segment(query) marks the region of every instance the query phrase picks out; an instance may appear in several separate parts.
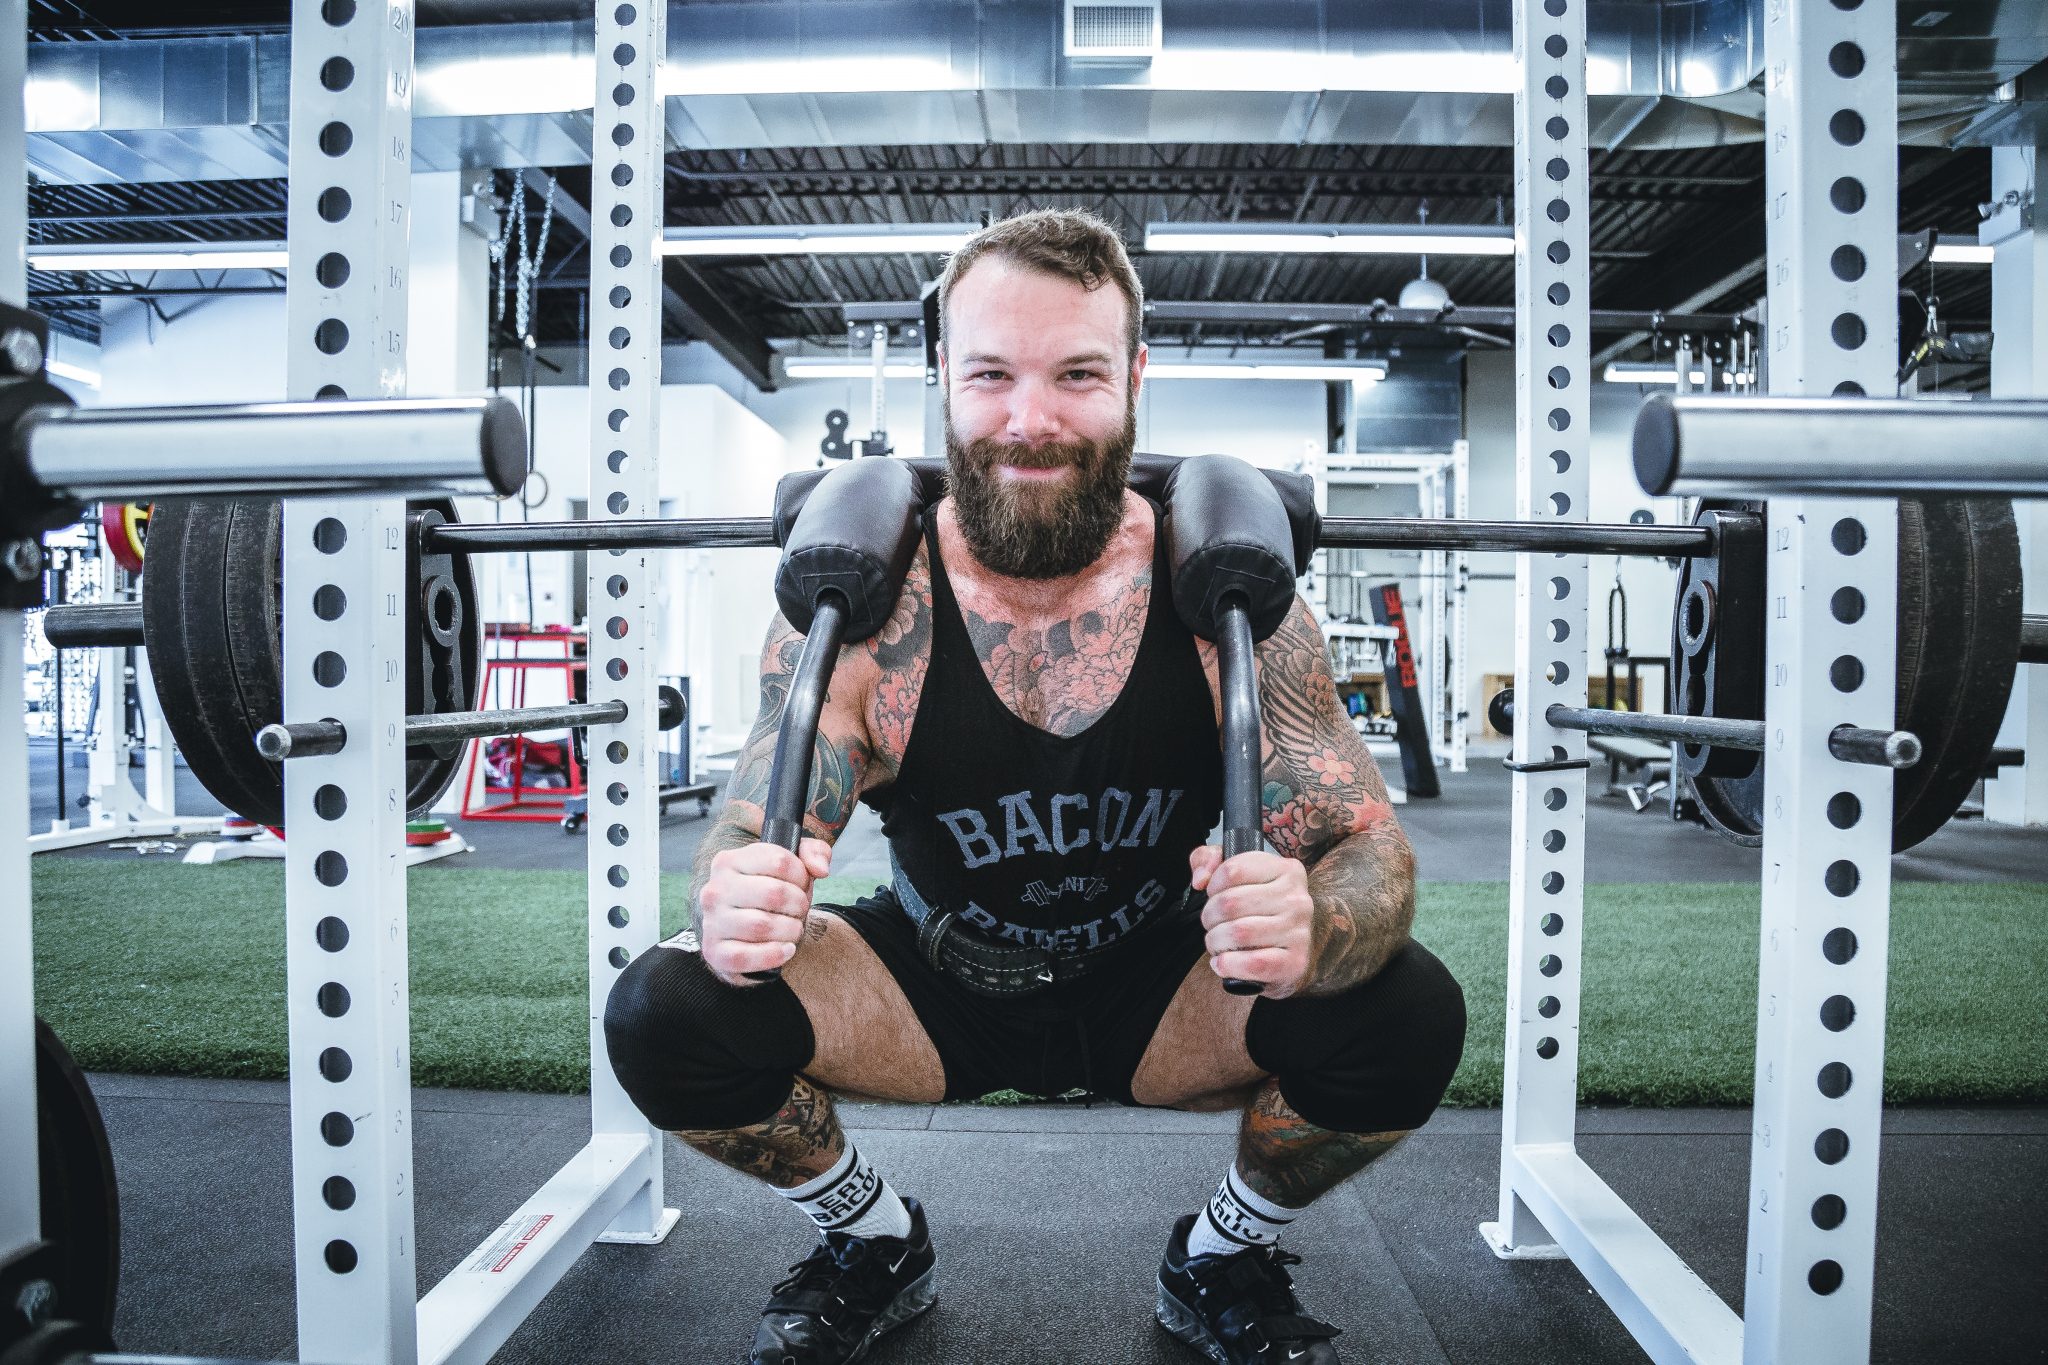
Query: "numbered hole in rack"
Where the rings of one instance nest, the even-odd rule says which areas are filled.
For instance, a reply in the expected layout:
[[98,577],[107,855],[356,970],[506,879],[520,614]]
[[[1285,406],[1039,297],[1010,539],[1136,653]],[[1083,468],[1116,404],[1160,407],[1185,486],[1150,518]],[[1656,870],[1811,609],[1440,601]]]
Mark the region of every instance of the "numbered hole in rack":
[[612,96],[616,105],[623,106],[631,104],[636,94],[635,87],[629,83],[621,82],[613,87]]
[[315,616],[324,621],[335,621],[345,612],[347,601],[345,592],[338,585],[326,584],[317,589],[313,597],[312,606]]
[[1831,1128],[1819,1133],[1814,1144],[1815,1155],[1823,1164],[1834,1165],[1845,1159],[1850,1149],[1850,1142],[1847,1134],[1839,1129]]
[[345,1211],[353,1206],[356,1196],[355,1188],[350,1180],[340,1176],[331,1176],[322,1184],[322,1198],[327,1207],[336,1211]]
[[1548,623],[1547,632],[1552,643],[1562,642],[1570,636],[1570,627],[1568,622],[1561,618],[1555,618]]
[[1846,1220],[1846,1203],[1840,1196],[1829,1194],[1816,1199],[1810,1210],[1810,1218],[1815,1227],[1824,1231],[1830,1231],[1841,1225]]
[[632,297],[631,291],[625,285],[613,286],[608,295],[608,302],[612,307],[623,309],[631,303]]
[[1562,265],[1570,260],[1571,254],[1568,244],[1562,241],[1553,241],[1546,247],[1546,257],[1553,265]]
[[1552,430],[1561,431],[1568,429],[1571,421],[1569,412],[1561,408],[1553,408],[1547,415],[1547,423]]
[[347,1079],[352,1072],[353,1066],[351,1057],[343,1048],[331,1047],[322,1051],[318,1059],[318,1066],[321,1077],[332,1083],[338,1083]]
[[320,948],[331,953],[338,953],[346,947],[350,938],[350,932],[346,923],[337,917],[329,916],[320,920],[315,927],[315,941]]
[[1861,804],[1859,798],[1848,792],[1839,792],[1829,799],[1826,809],[1828,821],[1837,829],[1847,830],[1855,826],[1861,818]]
[[337,56],[329,59],[320,67],[319,79],[322,86],[330,92],[340,92],[349,88],[353,81],[354,71],[352,63],[345,58]]
[[1816,1079],[1817,1089],[1825,1098],[1838,1099],[1845,1095],[1851,1087],[1853,1078],[1851,1070],[1845,1063],[1831,1062],[1821,1068]]
[[348,258],[341,253],[329,252],[320,257],[315,266],[315,277],[322,286],[329,289],[340,288],[350,277],[350,264]]
[[[1565,55],[1568,45],[1563,35],[1553,34],[1545,39],[1544,50],[1547,55],[1554,59],[1561,58]],[[1551,136],[1563,136],[1559,133]]]
[[1844,176],[1835,180],[1830,188],[1830,202],[1837,211],[1846,214],[1853,214],[1861,211],[1867,201],[1867,194],[1861,181],[1851,176]]
[[352,1272],[359,1263],[358,1254],[353,1244],[346,1240],[336,1239],[328,1242],[323,1250],[323,1258],[330,1271],[337,1274],[346,1274]]
[[1852,518],[1843,518],[1835,523],[1830,532],[1830,541],[1835,550],[1844,555],[1855,555],[1863,549],[1867,539],[1865,529],[1859,520]]
[[629,43],[619,43],[613,50],[612,56],[615,63],[620,66],[629,66],[634,62],[637,56],[637,50]]
[[614,327],[608,332],[607,339],[612,349],[624,349],[631,343],[631,331],[624,327]]
[[1842,109],[1835,112],[1829,120],[1829,131],[1834,140],[1841,146],[1854,146],[1860,144],[1866,133],[1866,126],[1862,117],[1853,110]]
[[1824,883],[1830,893],[1838,897],[1845,897],[1853,893],[1860,883],[1860,872],[1853,862],[1846,860],[1837,860],[1829,865],[1824,874]]
[[629,797],[629,790],[626,784],[619,782],[612,782],[606,789],[607,800],[614,805],[623,805]]
[[1835,659],[1830,665],[1829,676],[1832,685],[1839,691],[1846,693],[1852,692],[1861,686],[1865,676],[1864,667],[1859,659],[1851,655],[1843,655]]
[[1844,11],[1854,11],[1861,7],[1863,0],[1831,0],[1834,8]]
[[337,318],[328,318],[319,323],[315,330],[314,337],[316,348],[326,355],[335,355],[345,349],[349,340],[349,331],[345,323]]
[[1568,178],[1570,171],[1569,163],[1561,157],[1553,157],[1546,162],[1545,171],[1549,179],[1560,182]]
[[637,13],[634,6],[630,4],[621,4],[615,9],[614,16],[615,23],[622,27],[630,25],[636,21]]
[[1836,316],[1830,328],[1830,335],[1837,345],[1844,350],[1854,350],[1859,348],[1867,338],[1867,329],[1863,319],[1858,314],[1846,312]]
[[1560,474],[1570,470],[1572,463],[1571,457],[1568,452],[1561,450],[1553,450],[1549,455],[1555,472]]
[[[1545,127],[1546,135],[1554,140],[1562,140],[1567,136],[1570,130],[1570,126],[1567,120],[1560,116],[1552,116],[1546,120]],[[1563,39],[1559,38],[1554,40],[1561,43]],[[1553,201],[1554,204],[1562,201]]]
[[1542,1037],[1536,1044],[1536,1052],[1539,1057],[1545,1060],[1553,1059],[1558,1055],[1560,1048],[1556,1039],[1552,1037]]
[[608,471],[615,474],[621,473],[627,468],[629,461],[628,453],[621,450],[615,450],[608,453],[606,462]]
[[1824,1259],[1815,1263],[1808,1272],[1807,1280],[1809,1287],[1816,1295],[1827,1296],[1839,1289],[1844,1281],[1844,1271],[1840,1264],[1830,1259]]
[[347,669],[346,662],[341,655],[333,651],[323,651],[314,660],[312,674],[316,682],[325,687],[337,686],[346,679]]
[[1562,874],[1554,870],[1543,875],[1540,885],[1545,893],[1554,895],[1561,892],[1565,884],[1565,880]]
[[327,156],[338,157],[348,152],[353,145],[353,131],[346,122],[332,121],[322,127],[317,139],[318,148]]
[[1566,0],[1545,0],[1544,10],[1547,15],[1554,18],[1561,17],[1566,13]]
[[1866,605],[1864,596],[1857,588],[1845,586],[1834,593],[1830,600],[1830,609],[1834,619],[1844,624],[1853,624],[1862,618]]
[[1558,936],[1564,928],[1564,917],[1554,912],[1544,914],[1539,920],[1538,925],[1541,932],[1547,936]]
[[1845,397],[1850,396],[1864,396],[1866,392],[1862,385],[1854,381],[1845,381],[1837,384],[1831,392],[1833,396]]
[[621,865],[613,865],[607,869],[607,881],[615,889],[625,887],[629,881],[629,874],[628,869]]
[[1546,377],[1548,383],[1551,388],[1561,390],[1569,387],[1572,372],[1565,366],[1554,366],[1547,372]]
[[625,368],[613,368],[608,372],[607,379],[608,386],[615,391],[621,391],[629,387],[631,383],[631,375]]
[[1570,205],[1562,199],[1552,199],[1546,206],[1546,215],[1552,222],[1562,223],[1568,220],[1570,216]]
[[1843,282],[1854,282],[1862,278],[1867,268],[1867,259],[1861,250],[1851,245],[1841,245],[1830,256],[1830,267],[1836,278]]
[[1557,955],[1547,954],[1539,959],[1538,968],[1540,974],[1546,977],[1556,977],[1562,970],[1562,961]]
[[319,194],[316,204],[318,214],[325,221],[332,224],[342,222],[349,214],[353,203],[347,191],[339,187],[330,187]]
[[1571,668],[1565,661],[1557,660],[1549,663],[1545,671],[1546,680],[1554,684],[1561,684],[1569,680],[1571,676]]
[[1822,953],[1828,961],[1835,965],[1845,965],[1855,957],[1859,946],[1855,933],[1847,927],[1838,927],[1828,932],[1822,942]]
[[1551,304],[1560,306],[1568,302],[1571,297],[1571,292],[1568,286],[1561,282],[1554,282],[1546,289],[1546,297]]
[[1844,41],[1833,46],[1828,53],[1828,66],[1836,75],[1845,79],[1853,79],[1861,74],[1865,65],[1865,55],[1861,47],[1854,42]]
[[1545,80],[1544,89],[1547,95],[1553,99],[1563,99],[1570,91],[1569,82],[1561,75],[1553,75]]
[[613,433],[620,433],[626,430],[629,424],[629,415],[624,409],[613,409],[607,415],[607,426]]
[[628,622],[622,617],[614,617],[607,620],[605,629],[609,638],[616,640],[625,638],[628,632]]
[[1571,586],[1570,581],[1563,577],[1554,577],[1549,580],[1549,588],[1553,600],[1564,600],[1569,597]]
[[320,1012],[328,1018],[341,1018],[348,1012],[352,1001],[347,988],[340,983],[330,981],[322,985],[316,993],[316,1005]]
[[314,875],[323,886],[334,887],[344,884],[348,875],[348,866],[345,858],[339,851],[327,850],[317,855],[314,861]]
[[352,1141],[354,1133],[354,1123],[347,1115],[339,1112],[329,1112],[322,1119],[319,1126],[321,1137],[329,1145],[335,1147],[345,1146]]
[[623,846],[630,840],[630,832],[624,824],[614,823],[608,827],[606,834],[607,841],[615,847]]
[[610,136],[615,146],[623,148],[629,145],[633,140],[635,133],[631,125],[623,122],[615,125],[611,130]]
[[631,954],[627,949],[621,946],[615,946],[608,952],[608,960],[613,969],[622,969],[631,961]]
[[1542,837],[1541,844],[1545,851],[1553,854],[1561,851],[1567,844],[1567,838],[1563,831],[1554,829],[1545,832]]
[[609,762],[616,764],[623,764],[628,760],[630,753],[628,746],[622,741],[614,741],[609,743],[606,750],[606,756]]
[[607,257],[614,268],[624,268],[630,265],[633,258],[631,250],[625,245],[621,244],[613,246]]
[[606,590],[608,595],[616,599],[624,596],[629,587],[629,582],[624,576],[615,574],[609,577],[606,582]]
[[321,386],[316,392],[315,396],[316,400],[344,399],[348,396],[344,388],[337,384],[330,383]]
[[1571,341],[1571,333],[1569,328],[1562,324],[1554,324],[1546,331],[1546,340],[1554,347],[1563,347]]
[[623,188],[630,185],[634,177],[633,168],[623,163],[614,166],[610,173],[610,178],[615,187]]
[[1544,808],[1554,812],[1563,809],[1567,802],[1567,796],[1562,788],[1553,787],[1546,790],[1543,799]]
[[605,671],[608,678],[615,682],[623,680],[629,674],[629,666],[624,659],[614,658],[607,661]]
[[607,915],[607,921],[613,928],[624,928],[630,923],[631,917],[630,911],[626,907],[616,905],[609,908]]
[[1856,1016],[1856,1008],[1853,1001],[1847,996],[1838,994],[1829,997],[1822,1002],[1819,1012],[1820,1021],[1827,1030],[1838,1033],[1845,1031],[1853,1024]]
[[1543,996],[1539,1001],[1537,1006],[1538,1012],[1543,1018],[1555,1018],[1561,1010],[1561,1002],[1555,996]]
[[321,12],[322,20],[332,27],[344,27],[356,14],[356,0],[322,0]]

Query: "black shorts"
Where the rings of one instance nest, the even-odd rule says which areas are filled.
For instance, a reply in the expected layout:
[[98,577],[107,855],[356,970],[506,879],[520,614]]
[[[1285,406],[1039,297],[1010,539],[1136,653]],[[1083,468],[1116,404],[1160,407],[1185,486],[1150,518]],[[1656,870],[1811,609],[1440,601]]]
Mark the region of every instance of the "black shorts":
[[1150,925],[1114,950],[1118,956],[1079,979],[1057,985],[1019,1001],[981,995],[926,964],[917,950],[917,927],[887,886],[850,905],[820,905],[854,926],[903,991],[943,1063],[947,1100],[970,1100],[1007,1088],[1038,1096],[1058,1096],[1077,1089],[1132,1105],[1131,1080],[1174,993],[1205,950],[1199,895],[1169,919]]

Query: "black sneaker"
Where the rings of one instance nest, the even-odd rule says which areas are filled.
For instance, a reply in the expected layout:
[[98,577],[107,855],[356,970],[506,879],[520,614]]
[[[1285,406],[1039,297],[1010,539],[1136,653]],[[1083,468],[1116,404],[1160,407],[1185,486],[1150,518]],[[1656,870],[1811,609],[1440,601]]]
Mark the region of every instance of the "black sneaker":
[[1340,1361],[1331,1340],[1342,1333],[1338,1328],[1304,1314],[1286,1268],[1302,1258],[1271,1245],[1225,1255],[1187,1256],[1187,1237],[1197,1215],[1185,1215],[1176,1223],[1160,1270],[1156,1317],[1164,1328],[1220,1365],[1336,1365]]
[[829,1231],[808,1257],[791,1267],[792,1275],[775,1285],[749,1356],[750,1365],[841,1365],[861,1359],[875,1340],[931,1307],[935,1301],[934,1254],[921,1205],[914,1199],[904,1198],[912,1220],[908,1237],[860,1237]]

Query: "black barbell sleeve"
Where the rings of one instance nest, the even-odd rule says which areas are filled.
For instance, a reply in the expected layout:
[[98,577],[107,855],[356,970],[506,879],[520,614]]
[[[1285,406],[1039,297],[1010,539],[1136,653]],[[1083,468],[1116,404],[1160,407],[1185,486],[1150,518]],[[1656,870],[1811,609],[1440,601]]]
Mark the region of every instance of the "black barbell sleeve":
[[[630,716],[626,702],[615,700],[606,702],[407,716],[404,735],[408,746],[443,744],[554,729],[621,723]],[[346,729],[332,720],[266,725],[254,737],[259,754],[272,761],[336,753],[346,746]],[[659,689],[658,729],[673,729],[685,719],[681,693],[665,685]]]
[[[1763,721],[1627,712],[1553,704],[1546,712],[1546,719],[1553,728],[1711,747],[1759,751],[1765,748],[1765,727]],[[1901,730],[1880,730],[1843,725],[1829,733],[1830,754],[1841,761],[1898,769],[1910,768],[1919,762],[1923,747],[1917,735]],[[1488,715],[1495,728],[1508,735],[1513,733],[1514,705],[1512,689],[1504,689],[1488,702]]]

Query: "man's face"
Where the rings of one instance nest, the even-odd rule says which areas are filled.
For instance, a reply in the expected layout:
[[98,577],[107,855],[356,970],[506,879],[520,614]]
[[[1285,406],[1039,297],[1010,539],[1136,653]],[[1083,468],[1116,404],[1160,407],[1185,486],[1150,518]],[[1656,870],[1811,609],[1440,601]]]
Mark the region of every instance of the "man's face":
[[1078,284],[995,256],[978,261],[952,288],[940,360],[945,389],[949,486],[969,549],[988,569],[1012,577],[1044,579],[1074,574],[1095,560],[1119,525],[1135,436],[1135,406],[1145,362],[1142,346],[1134,365],[1124,362],[1128,301],[1112,284],[1088,291]]

